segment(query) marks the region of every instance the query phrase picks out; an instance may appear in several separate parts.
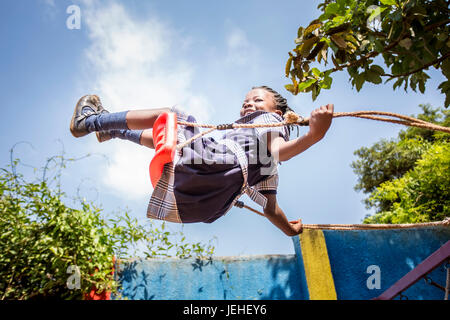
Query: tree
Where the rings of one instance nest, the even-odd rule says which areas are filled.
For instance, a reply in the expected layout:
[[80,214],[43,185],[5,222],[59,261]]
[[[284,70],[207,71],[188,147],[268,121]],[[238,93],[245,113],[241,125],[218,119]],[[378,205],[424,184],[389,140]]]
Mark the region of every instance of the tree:
[[[354,153],[359,159],[352,163],[352,168],[358,176],[358,182],[354,189],[369,194],[365,201],[367,207],[376,209],[376,215],[366,217],[364,223],[398,223],[436,221],[450,215],[450,156],[450,135],[412,127],[401,131],[396,139],[379,141],[369,148],[365,147],[361,148]],[[433,109],[428,105],[421,105],[423,112],[418,118],[445,126],[450,126],[450,112],[442,109]]]
[[[0,299],[80,299],[94,288],[100,291],[107,290],[114,293],[118,292],[119,285],[112,275],[113,258],[124,259],[138,252],[145,257],[177,256],[181,258],[194,257],[210,257],[215,249],[211,244],[189,243],[182,232],[172,232],[166,229],[163,222],[159,228],[150,223],[144,225],[138,224],[137,219],[130,217],[128,213],[122,211],[107,220],[101,209],[82,199],[75,199],[79,204],[79,208],[72,208],[64,203],[65,194],[61,192],[59,179],[61,170],[71,159],[67,159],[63,156],[56,156],[49,159],[43,170],[43,177],[32,181],[27,181],[22,174],[17,173],[18,159],[12,161],[10,168],[0,168]],[[57,163],[58,172],[53,179],[48,177],[51,162]],[[74,281],[73,286],[68,285],[69,278],[74,275],[77,269],[79,281]],[[52,187],[56,180],[56,188]]]
[[[300,92],[311,92],[314,101],[322,89],[330,89],[332,82],[332,73],[346,69],[353,87],[360,91],[366,81],[379,85],[384,78],[386,83],[393,80],[393,90],[403,86],[405,91],[409,88],[425,93],[426,82],[429,76],[425,71],[432,67],[440,70],[447,80],[441,83],[438,87],[445,96],[445,108],[450,104],[450,64],[449,11],[447,2],[443,0],[338,0],[334,1],[326,0],[317,6],[323,13],[306,27],[300,27],[295,40],[296,46],[289,55],[286,65],[286,75],[293,83],[285,86],[287,90],[296,95]],[[314,62],[327,64],[331,58],[334,67],[323,71],[309,65]],[[374,63],[375,57],[381,57],[389,71]]]

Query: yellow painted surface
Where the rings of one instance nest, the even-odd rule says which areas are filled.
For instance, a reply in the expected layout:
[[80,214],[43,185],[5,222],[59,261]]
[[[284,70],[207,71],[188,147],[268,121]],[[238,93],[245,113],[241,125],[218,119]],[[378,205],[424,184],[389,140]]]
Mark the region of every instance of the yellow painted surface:
[[323,232],[320,230],[316,230],[304,229],[300,237],[300,243],[303,259],[310,300],[336,300],[337,298],[334,282],[332,274],[325,240]]

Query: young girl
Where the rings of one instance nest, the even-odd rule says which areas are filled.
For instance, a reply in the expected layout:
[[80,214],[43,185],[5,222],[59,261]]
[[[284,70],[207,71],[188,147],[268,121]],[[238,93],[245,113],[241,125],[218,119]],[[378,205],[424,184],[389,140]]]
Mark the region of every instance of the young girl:
[[[154,190],[148,205],[147,216],[151,218],[182,223],[204,222],[211,223],[222,216],[233,207],[240,196],[244,193],[263,207],[265,216],[276,226],[288,236],[293,236],[302,232],[302,220],[288,221],[284,213],[278,205],[276,198],[278,179],[276,164],[294,157],[322,139],[330,126],[333,114],[333,105],[329,104],[312,111],[309,121],[309,132],[298,138],[289,141],[289,131],[285,126],[275,127],[241,128],[227,131],[226,135],[219,142],[210,137],[201,137],[177,152],[174,161],[165,165],[163,173]],[[71,121],[70,130],[75,137],[80,137],[95,131],[99,143],[115,138],[125,139],[150,148],[154,148],[151,128],[157,117],[164,112],[176,112],[178,121],[196,122],[195,118],[174,107],[144,110],[134,110],[115,113],[110,113],[104,109],[98,97],[94,95],[86,95],[78,101]],[[285,98],[268,86],[253,87],[246,96],[240,111],[240,118],[235,123],[271,124],[283,121],[283,115],[290,110]],[[199,132],[197,127],[178,125],[178,143],[182,143]]]

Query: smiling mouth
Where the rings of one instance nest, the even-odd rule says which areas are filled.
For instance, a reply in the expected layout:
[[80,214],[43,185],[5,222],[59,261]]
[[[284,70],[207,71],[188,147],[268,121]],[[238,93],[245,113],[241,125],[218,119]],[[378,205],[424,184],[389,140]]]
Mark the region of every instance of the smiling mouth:
[[254,112],[257,110],[247,109],[248,110],[244,111],[243,116],[247,116],[246,115]]

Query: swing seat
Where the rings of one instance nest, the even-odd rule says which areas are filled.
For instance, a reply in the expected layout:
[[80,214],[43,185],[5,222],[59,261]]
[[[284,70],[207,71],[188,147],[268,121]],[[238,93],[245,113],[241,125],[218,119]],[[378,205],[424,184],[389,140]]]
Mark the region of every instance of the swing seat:
[[151,182],[154,188],[162,175],[165,164],[173,161],[175,155],[177,143],[177,120],[176,113],[170,112],[166,112],[161,114],[160,114],[154,123],[153,128],[153,141],[155,148],[155,154],[152,160],[151,160],[149,169]]

